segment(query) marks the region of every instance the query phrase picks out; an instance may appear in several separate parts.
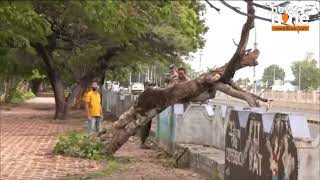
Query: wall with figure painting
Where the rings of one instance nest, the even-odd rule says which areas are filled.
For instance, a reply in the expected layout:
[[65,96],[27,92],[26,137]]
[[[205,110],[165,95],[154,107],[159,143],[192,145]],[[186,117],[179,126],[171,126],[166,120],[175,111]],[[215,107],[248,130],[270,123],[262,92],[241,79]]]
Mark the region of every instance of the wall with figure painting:
[[[292,180],[319,179],[320,163],[318,160],[320,157],[320,135],[311,135],[308,122],[306,118],[303,114],[267,112],[263,109],[255,108],[233,107],[211,103],[212,104],[192,104],[186,105],[180,104],[176,104],[169,107],[152,120],[153,141],[161,148],[171,154],[177,159],[177,164],[181,167],[188,167],[198,171],[204,172],[211,177],[212,173],[217,171],[221,179],[235,180],[242,179],[249,179]],[[106,109],[110,110],[113,115],[117,116],[127,109],[133,102],[134,96],[118,93],[113,93],[108,96]],[[202,155],[193,150],[189,147],[197,149],[201,146]],[[218,159],[212,159],[213,156]]]
[[[250,180],[251,179],[261,179],[294,180],[298,179],[298,153],[290,126],[289,115],[278,113],[257,112],[237,110],[232,110],[228,123],[227,122],[226,139],[225,164],[225,179],[233,180],[239,177]],[[246,128],[241,127],[241,121],[245,121],[246,118]],[[270,117],[273,117],[272,121],[268,123],[263,121],[270,121]]]

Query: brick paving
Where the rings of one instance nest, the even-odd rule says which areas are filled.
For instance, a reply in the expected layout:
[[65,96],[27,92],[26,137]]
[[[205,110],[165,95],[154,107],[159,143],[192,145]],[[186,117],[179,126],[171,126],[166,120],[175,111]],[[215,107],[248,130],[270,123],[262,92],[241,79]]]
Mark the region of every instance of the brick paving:
[[52,152],[53,147],[57,139],[58,134],[67,131],[81,129],[85,127],[85,120],[79,112],[78,117],[73,115],[71,119],[66,122],[52,121],[53,103],[48,103],[48,101],[52,101],[52,98],[36,98],[23,105],[9,106],[2,106],[0,110],[0,159],[0,179],[54,179],[65,176],[85,174],[99,169],[103,165],[91,160],[54,155]]

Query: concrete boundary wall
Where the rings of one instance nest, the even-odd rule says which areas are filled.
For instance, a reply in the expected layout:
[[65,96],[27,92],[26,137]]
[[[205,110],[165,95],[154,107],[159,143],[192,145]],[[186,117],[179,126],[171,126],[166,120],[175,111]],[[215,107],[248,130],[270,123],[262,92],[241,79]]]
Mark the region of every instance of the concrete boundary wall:
[[180,118],[176,120],[175,133],[175,142],[180,143],[185,143],[203,145],[207,145],[221,149],[224,149],[224,143],[225,141],[224,136],[227,108],[227,106],[215,105],[214,106],[208,105],[190,104],[186,110]]
[[[258,131],[264,132],[262,144],[265,144],[272,133],[275,134],[274,129],[276,122],[276,112],[266,113],[263,109],[255,108],[249,110],[245,110],[241,107],[234,107],[216,104],[210,105],[190,104],[189,106],[178,104],[169,107],[152,120],[152,130],[154,135],[153,139],[159,147],[171,154],[177,159],[177,164],[181,167],[188,167],[204,174],[211,178],[217,173],[221,180],[225,177],[225,160],[227,124],[232,120],[232,111],[239,111],[237,116],[240,132],[246,134],[246,128],[250,127],[250,113],[255,113],[259,114],[260,121],[253,124],[261,124],[262,129]],[[292,137],[292,141],[296,147],[298,168],[297,179],[319,179],[320,164],[319,160],[320,144],[320,137],[316,136],[310,137],[307,120],[303,115],[282,113],[282,121],[277,120],[287,126],[288,135]],[[112,114],[118,117],[133,104],[134,96],[118,93],[110,93],[110,95],[104,96],[107,100],[103,110],[110,110]],[[269,176],[266,168],[266,173],[265,177]],[[248,137],[244,136],[243,141]],[[267,152],[261,152],[262,154]]]
[[[300,91],[289,92],[283,91],[284,92],[279,91],[275,91],[267,90],[269,91],[264,91],[263,93],[258,91],[257,94],[258,94],[262,93],[262,97],[274,100],[275,101],[292,103],[307,104],[320,104],[320,92],[314,91],[310,92]],[[216,97],[220,98],[231,99],[236,99],[232,97],[221,92],[218,92],[216,96]]]

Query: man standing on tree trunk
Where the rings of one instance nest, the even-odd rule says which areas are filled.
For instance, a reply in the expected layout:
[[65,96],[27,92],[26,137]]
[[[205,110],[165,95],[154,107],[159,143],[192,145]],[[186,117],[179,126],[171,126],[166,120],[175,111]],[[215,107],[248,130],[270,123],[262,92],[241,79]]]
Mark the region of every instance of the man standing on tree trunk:
[[181,67],[179,68],[178,69],[178,83],[181,83],[191,80],[186,74],[187,74],[186,69],[182,67]]
[[166,85],[171,85],[177,83],[178,79],[178,69],[173,63],[172,65],[170,65],[169,69],[170,73],[169,74],[169,78],[168,76],[165,80]]
[[103,115],[101,105],[101,101],[100,94],[98,91],[98,86],[96,82],[93,82],[91,86],[91,89],[87,94],[85,98],[85,105],[87,113],[88,121],[88,132],[91,136],[93,133],[95,127],[96,132],[98,132],[100,128],[101,122],[102,118],[103,120]]
[[[186,74],[186,72],[185,68],[181,67],[179,69],[174,65],[170,65],[169,69],[170,71],[170,79],[168,79],[166,80],[169,86],[170,85],[176,84],[178,83],[182,83],[191,80]],[[140,135],[141,143],[140,148],[145,149],[149,149],[150,147],[146,145],[146,141],[150,133],[152,122],[152,120],[150,120],[147,124],[140,128]],[[146,83],[145,86],[154,86],[154,85]]]

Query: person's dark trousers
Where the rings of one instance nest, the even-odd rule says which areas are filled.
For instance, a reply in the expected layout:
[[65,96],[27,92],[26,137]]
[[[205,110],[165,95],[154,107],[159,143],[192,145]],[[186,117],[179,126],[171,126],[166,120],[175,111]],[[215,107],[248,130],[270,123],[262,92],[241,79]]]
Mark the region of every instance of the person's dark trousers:
[[141,145],[145,144],[146,141],[150,133],[152,122],[152,120],[150,120],[147,124],[142,127],[141,126],[140,133]]

